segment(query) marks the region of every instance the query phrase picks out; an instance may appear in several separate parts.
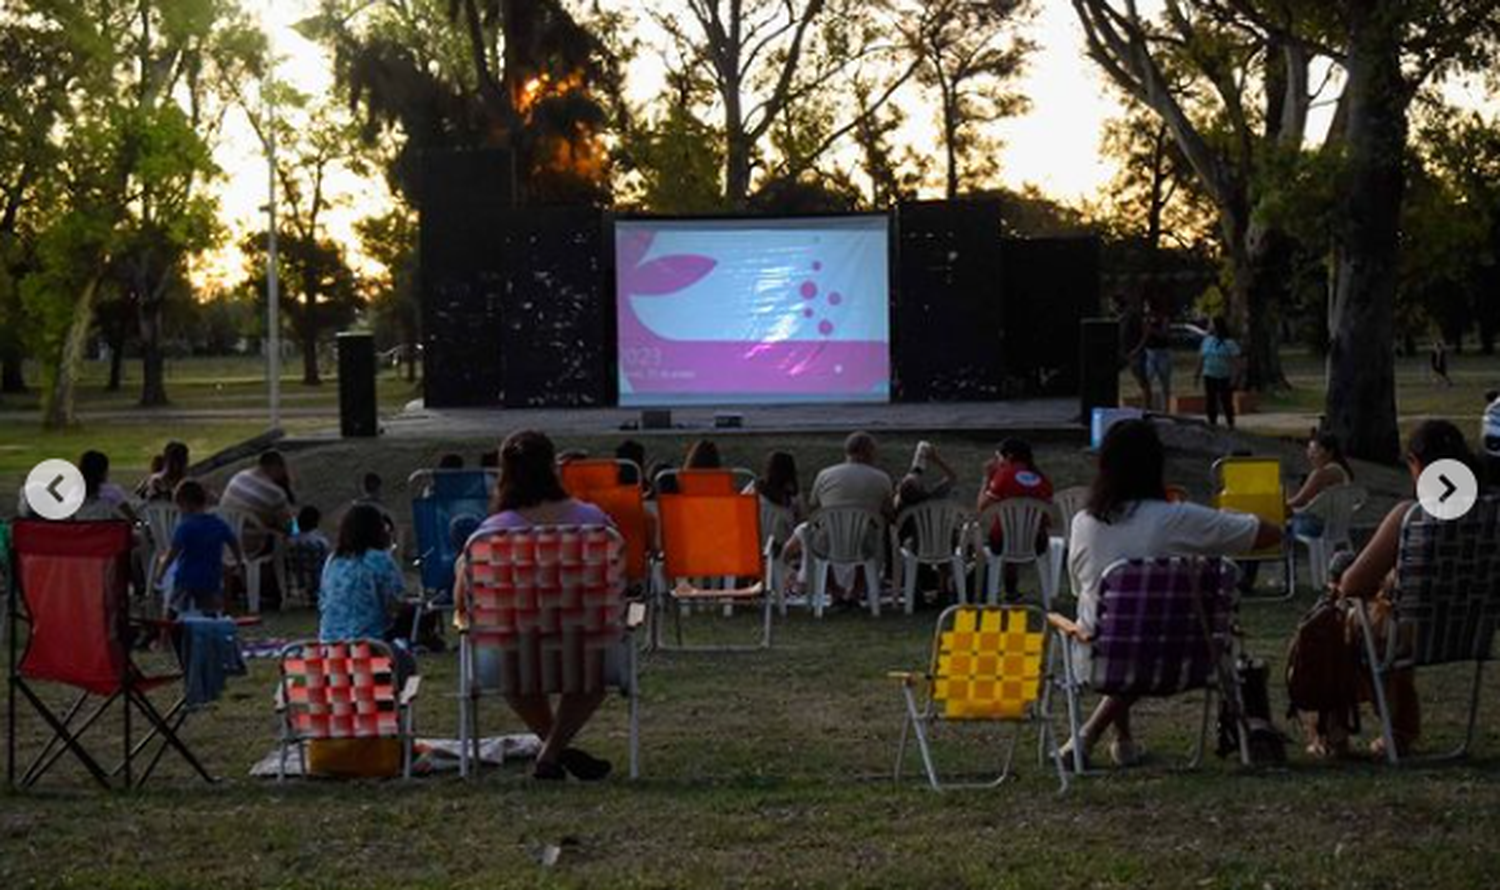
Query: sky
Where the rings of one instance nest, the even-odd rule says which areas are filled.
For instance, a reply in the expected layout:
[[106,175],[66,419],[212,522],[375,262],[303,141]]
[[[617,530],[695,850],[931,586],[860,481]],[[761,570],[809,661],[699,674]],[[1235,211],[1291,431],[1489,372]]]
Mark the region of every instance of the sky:
[[[1000,174],[1003,184],[1016,190],[1032,184],[1051,197],[1072,205],[1096,198],[1115,173],[1113,164],[1099,153],[1104,122],[1121,112],[1121,100],[1084,52],[1084,37],[1071,4],[1063,0],[1037,0],[1035,16],[1026,33],[1037,47],[1015,88],[1031,100],[1027,113],[995,125],[993,132],[1003,140]],[[245,233],[262,227],[267,195],[267,174],[262,147],[244,119],[230,120],[216,158],[226,173],[221,189],[225,219],[232,233],[231,245]],[[244,0],[263,20],[279,58],[277,76],[313,96],[333,89],[333,77],[328,52],[298,35],[292,26],[311,12],[317,0]],[[331,233],[348,247],[357,265],[364,265],[352,227],[356,220],[379,211],[391,198],[381,178],[366,179],[335,170],[330,187],[338,204],[328,213]],[[628,73],[628,87],[634,100],[642,103],[660,94],[664,62],[647,50]],[[202,282],[232,285],[243,277],[243,260],[232,246],[206,261],[198,276]],[[935,144],[931,107],[906,107],[911,120],[903,135],[917,144]],[[605,0],[605,5],[630,10],[638,15],[646,44],[657,42],[661,36],[641,9],[642,0]],[[1468,83],[1448,90],[1450,99],[1468,108],[1489,104],[1481,87]],[[1327,109],[1311,123],[1315,134],[1326,128]],[[1142,13],[1152,14],[1161,0],[1141,0]],[[652,0],[659,8],[681,0]]]
[[[1029,113],[997,125],[994,132],[1005,141],[1000,178],[1014,189],[1032,183],[1048,194],[1071,203],[1092,197],[1111,177],[1114,169],[1097,154],[1103,122],[1118,111],[1118,100],[1108,92],[1097,70],[1083,55],[1083,35],[1069,4],[1058,0],[1043,0],[1028,34],[1038,47],[1017,87],[1032,100]],[[221,192],[225,219],[237,244],[241,234],[262,227],[267,195],[267,171],[262,147],[245,120],[230,120],[216,158],[225,173]],[[332,63],[326,51],[298,36],[292,26],[311,10],[316,0],[246,0],[264,21],[278,57],[277,76],[314,96],[333,89]],[[383,182],[362,179],[346,172],[335,176],[332,189],[342,202],[329,215],[331,233],[348,246],[358,248],[352,227],[355,220],[377,210],[391,198]],[[655,95],[661,84],[662,63],[647,52],[630,73],[629,85],[633,98],[643,101]],[[243,277],[242,259],[232,246],[206,262],[199,277],[206,282],[231,285]],[[916,126],[925,126],[932,109],[910,108]]]

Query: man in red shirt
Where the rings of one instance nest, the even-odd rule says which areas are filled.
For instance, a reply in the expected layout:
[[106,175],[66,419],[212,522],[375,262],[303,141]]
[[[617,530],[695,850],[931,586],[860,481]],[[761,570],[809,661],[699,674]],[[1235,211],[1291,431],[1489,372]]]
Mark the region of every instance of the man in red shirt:
[[[1049,479],[1035,465],[1031,446],[1022,439],[1008,438],[1001,443],[995,458],[986,464],[986,482],[978,497],[977,510],[982,513],[988,506],[1012,498],[1029,498],[1050,503],[1053,495],[1053,487]],[[1017,595],[1018,569],[1013,563],[1004,566],[1004,586],[1007,599],[1012,599]],[[1003,547],[1002,529],[997,521],[990,530],[990,548],[998,553]],[[1038,532],[1037,553],[1045,553],[1048,545],[1048,528],[1045,519]]]

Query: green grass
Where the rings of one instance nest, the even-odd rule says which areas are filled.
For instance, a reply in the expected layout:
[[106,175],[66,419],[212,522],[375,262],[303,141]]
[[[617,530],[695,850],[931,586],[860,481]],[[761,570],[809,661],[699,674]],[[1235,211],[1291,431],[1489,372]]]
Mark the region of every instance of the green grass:
[[[1500,736],[1491,710],[1476,759],[1461,765],[1388,769],[1372,764],[1317,765],[1296,755],[1286,768],[1247,770],[1212,759],[1196,774],[1173,768],[1189,746],[1196,701],[1148,702],[1137,719],[1151,757],[1147,767],[1086,779],[1061,798],[1051,773],[1035,764],[1032,736],[1022,739],[1019,780],[996,791],[932,794],[916,780],[889,782],[902,709],[884,671],[923,665],[932,617],[840,615],[818,622],[795,612],[767,654],[648,656],[643,665],[643,781],[612,780],[600,786],[536,787],[519,764],[488,772],[470,785],[452,777],[383,782],[288,782],[246,778],[247,767],[273,746],[273,664],[258,661],[213,710],[192,719],[186,736],[224,782],[204,788],[173,763],[159,785],[137,794],[100,794],[70,767],[31,793],[0,797],[0,879],[4,886],[718,886],[1228,887],[1487,886],[1493,874],[1500,826]],[[456,722],[454,656],[424,657],[420,721],[428,734],[451,735]],[[1433,745],[1452,742],[1459,728],[1461,670],[1424,675],[1429,735]],[[994,762],[999,736],[970,728],[940,732],[938,753],[951,768],[975,771]],[[1295,607],[1255,606],[1245,611],[1249,650],[1277,662]],[[625,753],[624,703],[610,699],[580,742],[621,764]],[[313,618],[304,612],[274,616],[255,634],[290,638],[312,632]],[[693,615],[688,626],[714,637],[751,634],[751,620]],[[487,732],[517,731],[517,723],[496,703],[481,716]],[[564,848],[556,868],[541,867],[534,854],[547,844]],[[36,720],[27,720],[22,733],[32,746],[40,738]]]
[[[264,360],[252,357],[227,358],[195,358],[172,360],[166,364],[166,389],[173,409],[265,411],[267,386]],[[108,364],[92,361],[85,363],[77,397],[77,409],[82,415],[98,411],[129,412],[137,408],[141,383],[139,362],[127,363],[127,374],[119,392],[106,392]],[[284,364],[281,377],[283,406],[289,409],[326,409],[329,416],[336,416],[338,392],[336,369],[325,367],[321,386],[305,386],[302,381],[300,360]],[[420,385],[406,382],[401,371],[383,366],[376,377],[378,394],[382,410],[395,411],[420,394]],[[33,373],[28,381],[34,387],[28,394],[0,396],[0,416],[36,412],[40,407],[39,375]]]
[[[1137,722],[1151,757],[1145,768],[1088,779],[1060,798],[1051,772],[1035,765],[1033,736],[1022,739],[1019,780],[997,791],[933,794],[913,775],[899,786],[889,780],[902,711],[886,672],[925,666],[933,616],[838,614],[819,622],[795,611],[765,654],[647,656],[643,666],[643,781],[537,788],[516,763],[467,784],[448,776],[403,782],[273,782],[247,778],[247,769],[274,746],[273,664],[258,661],[217,706],[192,720],[186,736],[224,782],[204,788],[174,762],[155,787],[133,794],[102,794],[71,764],[30,794],[0,795],[0,886],[156,887],[161,886],[525,886],[1202,887],[1487,886],[1495,870],[1500,832],[1500,724],[1489,709],[1474,761],[1440,768],[1312,764],[1296,753],[1285,768],[1246,771],[1213,758],[1196,774],[1176,770],[1196,727],[1197,699],[1145,703]],[[403,503],[405,473],[452,448],[472,457],[492,439],[421,442],[331,443],[291,454],[303,499],[331,509],[350,496],[357,473],[373,468],[388,479],[390,503]],[[456,734],[456,658],[447,654],[424,658],[420,728],[435,737]],[[1421,677],[1430,745],[1451,745],[1460,730],[1465,670],[1436,670]],[[805,475],[838,456],[836,436],[721,438],[729,463],[753,463],[771,446],[793,450]],[[1278,670],[1300,605],[1245,607],[1246,648]],[[938,754],[951,769],[970,773],[996,763],[1000,735],[970,727],[940,733]],[[623,766],[626,740],[624,703],[611,699],[579,743]],[[993,442],[948,435],[936,443],[960,473],[967,498]],[[1050,444],[1038,456],[1060,486],[1086,481],[1089,458],[1077,445]],[[272,615],[250,635],[285,640],[312,634],[316,617],[304,610]],[[690,615],[687,630],[713,639],[750,638],[753,618]],[[1175,453],[1170,474],[1201,498],[1207,494],[1209,454]],[[1398,472],[1360,466],[1360,476],[1386,504],[1410,485]],[[909,453],[915,437],[882,437],[882,463],[895,470]],[[481,715],[486,733],[517,731],[518,723],[496,702]],[[653,458],[680,455],[688,436],[647,439]],[[606,453],[615,438],[563,438],[558,445]],[[535,854],[549,844],[563,848],[556,867],[542,867]],[[20,728],[29,751],[44,735],[34,718]],[[102,726],[95,744],[116,751],[111,731]],[[1266,441],[1291,462],[1297,446]]]

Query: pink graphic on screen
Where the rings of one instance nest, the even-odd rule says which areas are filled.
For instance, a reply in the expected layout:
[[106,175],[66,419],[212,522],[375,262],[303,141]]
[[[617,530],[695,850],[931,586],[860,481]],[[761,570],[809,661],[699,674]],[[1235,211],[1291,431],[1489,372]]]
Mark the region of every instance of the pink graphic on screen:
[[885,220],[877,218],[846,218],[833,220],[800,220],[766,229],[764,224],[714,222],[690,224],[619,223],[616,237],[621,405],[661,405],[727,402],[888,401],[889,392],[889,350]]

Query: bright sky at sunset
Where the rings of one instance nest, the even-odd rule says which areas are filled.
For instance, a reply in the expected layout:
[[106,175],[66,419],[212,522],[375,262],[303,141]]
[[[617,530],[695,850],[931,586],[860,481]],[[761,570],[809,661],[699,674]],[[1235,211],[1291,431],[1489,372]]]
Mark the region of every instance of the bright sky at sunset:
[[[1120,111],[1119,100],[1083,51],[1084,37],[1070,3],[1059,0],[1040,0],[1028,33],[1037,47],[1017,88],[1032,101],[1029,113],[996,125],[994,132],[1005,141],[1000,167],[1003,183],[1016,189],[1032,183],[1047,194],[1070,204],[1094,198],[1113,175],[1113,165],[1098,155],[1103,122]],[[266,194],[266,168],[261,146],[243,119],[230,121],[218,156],[225,173],[223,192],[225,216],[236,243],[243,233],[262,226]],[[312,95],[332,90],[331,62],[326,51],[299,36],[292,27],[315,7],[317,0],[245,0],[267,23],[280,60],[278,76]],[[381,209],[390,199],[382,179],[366,180],[334,170],[333,189],[340,202],[329,215],[331,232],[358,255],[352,222]],[[636,102],[650,101],[662,88],[663,61],[652,52],[663,38],[644,13],[641,0],[603,0],[606,7],[627,8],[638,16],[646,46],[629,75],[629,89]],[[932,125],[933,108],[917,106],[910,94],[905,101],[910,121],[903,135],[913,143],[937,147]],[[229,284],[243,278],[242,260],[232,247],[206,263],[201,278]],[[1450,97],[1467,106],[1487,104],[1480,90],[1450,90]],[[1149,14],[1158,8],[1159,0],[1141,0],[1142,11]],[[679,0],[656,0],[657,8]],[[1315,119],[1314,132],[1322,131]]]
[[[1043,1],[1030,32],[1038,46],[1020,88],[1032,101],[1031,113],[997,126],[996,131],[1005,141],[1001,175],[1008,186],[1035,184],[1049,194],[1071,202],[1090,197],[1109,179],[1113,169],[1098,157],[1101,123],[1118,109],[1115,99],[1106,92],[1099,75],[1082,53],[1082,34],[1069,3]],[[232,121],[218,156],[225,173],[223,196],[225,218],[238,241],[239,234],[263,226],[263,208],[266,202],[266,168],[260,144],[244,121]],[[280,59],[278,76],[312,95],[332,89],[331,62],[323,49],[301,38],[291,27],[315,6],[315,0],[261,0],[260,15],[267,21]],[[349,246],[357,246],[351,223],[382,206],[390,198],[383,184],[341,174],[334,183],[344,202],[330,215],[332,232]],[[630,75],[630,89],[637,100],[649,100],[660,85],[661,63],[646,52]],[[207,277],[231,283],[242,277],[238,252],[231,251],[207,268]],[[914,124],[925,125],[931,116],[931,108],[909,108]]]

